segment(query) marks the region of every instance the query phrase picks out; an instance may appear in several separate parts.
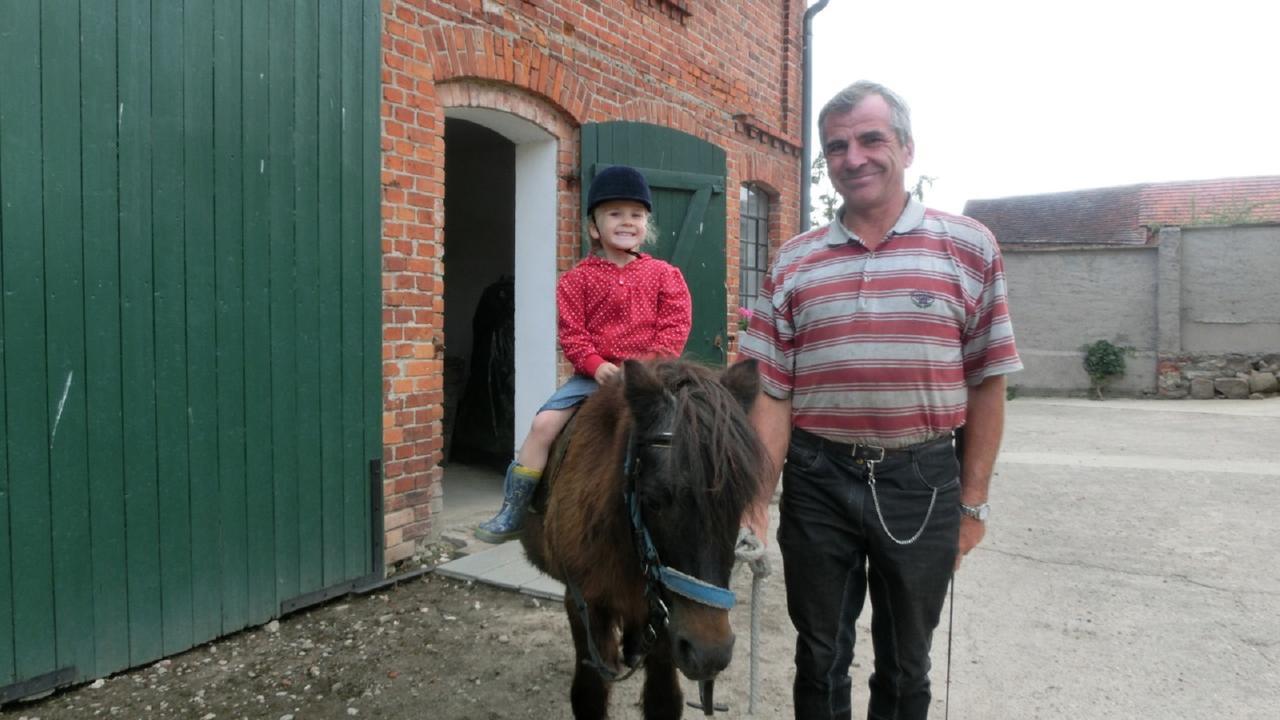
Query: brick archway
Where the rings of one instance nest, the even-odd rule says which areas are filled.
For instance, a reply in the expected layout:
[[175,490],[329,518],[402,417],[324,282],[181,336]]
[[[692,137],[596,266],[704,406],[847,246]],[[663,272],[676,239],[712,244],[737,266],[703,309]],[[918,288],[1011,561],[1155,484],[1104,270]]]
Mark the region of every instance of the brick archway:
[[629,121],[650,123],[675,129],[705,140],[721,145],[720,139],[707,131],[706,123],[698,123],[696,119],[690,112],[679,106],[665,101],[653,99],[642,99],[630,101],[620,108],[621,119]]
[[522,38],[498,37],[483,28],[443,27],[436,26],[423,33],[431,59],[431,68],[437,87],[458,79],[477,78],[495,82],[546,98],[550,103],[562,109],[577,125],[588,115],[594,94],[569,65],[560,61],[545,50]]

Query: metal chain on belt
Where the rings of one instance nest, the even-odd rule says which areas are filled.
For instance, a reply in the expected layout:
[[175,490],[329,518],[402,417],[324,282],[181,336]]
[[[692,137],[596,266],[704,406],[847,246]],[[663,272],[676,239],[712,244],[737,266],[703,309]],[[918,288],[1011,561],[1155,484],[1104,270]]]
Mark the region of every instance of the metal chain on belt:
[[867,461],[868,471],[868,480],[873,500],[874,506],[882,528],[887,536],[895,543],[899,545],[908,545],[914,543],[922,534],[927,526],[934,508],[938,492],[937,487],[933,489],[928,509],[925,518],[917,531],[909,539],[903,540],[895,536],[889,529],[883,516],[876,489],[876,481],[874,473],[875,461]]

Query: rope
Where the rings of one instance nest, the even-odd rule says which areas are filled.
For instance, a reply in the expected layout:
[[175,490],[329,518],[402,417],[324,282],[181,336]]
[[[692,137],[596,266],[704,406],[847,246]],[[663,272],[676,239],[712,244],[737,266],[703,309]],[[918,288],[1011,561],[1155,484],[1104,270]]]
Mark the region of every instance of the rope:
[[954,615],[954,591],[955,577],[954,570],[950,580],[950,591],[947,645],[946,670],[946,686],[944,712],[944,720],[949,720],[949,706],[951,682],[952,655]]
[[764,579],[771,574],[771,568],[764,543],[747,528],[741,528],[735,548],[735,557],[737,561],[749,565],[753,573],[751,597],[751,629],[749,675],[749,696],[748,715],[754,715],[758,691],[758,655],[760,615],[761,607],[760,600],[760,590]]

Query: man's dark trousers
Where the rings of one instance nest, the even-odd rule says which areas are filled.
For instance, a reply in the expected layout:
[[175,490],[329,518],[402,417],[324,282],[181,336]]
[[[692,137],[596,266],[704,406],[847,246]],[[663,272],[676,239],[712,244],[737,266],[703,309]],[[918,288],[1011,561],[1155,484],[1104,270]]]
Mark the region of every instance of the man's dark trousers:
[[[789,614],[798,633],[794,690],[795,718],[804,720],[851,719],[851,682],[848,672],[853,656],[856,623],[869,590],[872,606],[871,631],[876,663],[870,680],[869,720],[916,720],[926,718],[931,696],[929,687],[930,645],[944,602],[957,548],[959,523],[959,466],[950,439],[926,443],[908,452],[892,452],[874,466],[875,488],[884,524],[877,513],[869,482],[870,464],[849,454],[849,449],[796,429],[793,433],[784,472],[778,541],[782,553]],[[886,534],[885,527],[899,540],[909,540],[928,516],[928,522],[915,542],[900,545]],[[928,509],[936,488],[932,514]]]

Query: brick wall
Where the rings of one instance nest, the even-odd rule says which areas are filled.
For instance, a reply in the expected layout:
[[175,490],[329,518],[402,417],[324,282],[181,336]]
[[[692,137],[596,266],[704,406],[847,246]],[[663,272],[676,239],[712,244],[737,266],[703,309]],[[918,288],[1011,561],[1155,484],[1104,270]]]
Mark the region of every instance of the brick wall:
[[459,0],[454,2],[383,0],[382,116],[384,389],[386,556],[389,565],[410,557],[421,540],[433,532],[432,519],[442,499],[443,401],[443,221],[445,110],[456,106],[504,110],[542,127],[558,139],[559,268],[566,271],[578,258],[578,130],[583,123],[622,120],[650,122],[681,130],[718,145],[727,152],[727,326],[736,329],[738,186],[751,181],[770,190],[774,246],[798,226],[802,1],[794,0]]

